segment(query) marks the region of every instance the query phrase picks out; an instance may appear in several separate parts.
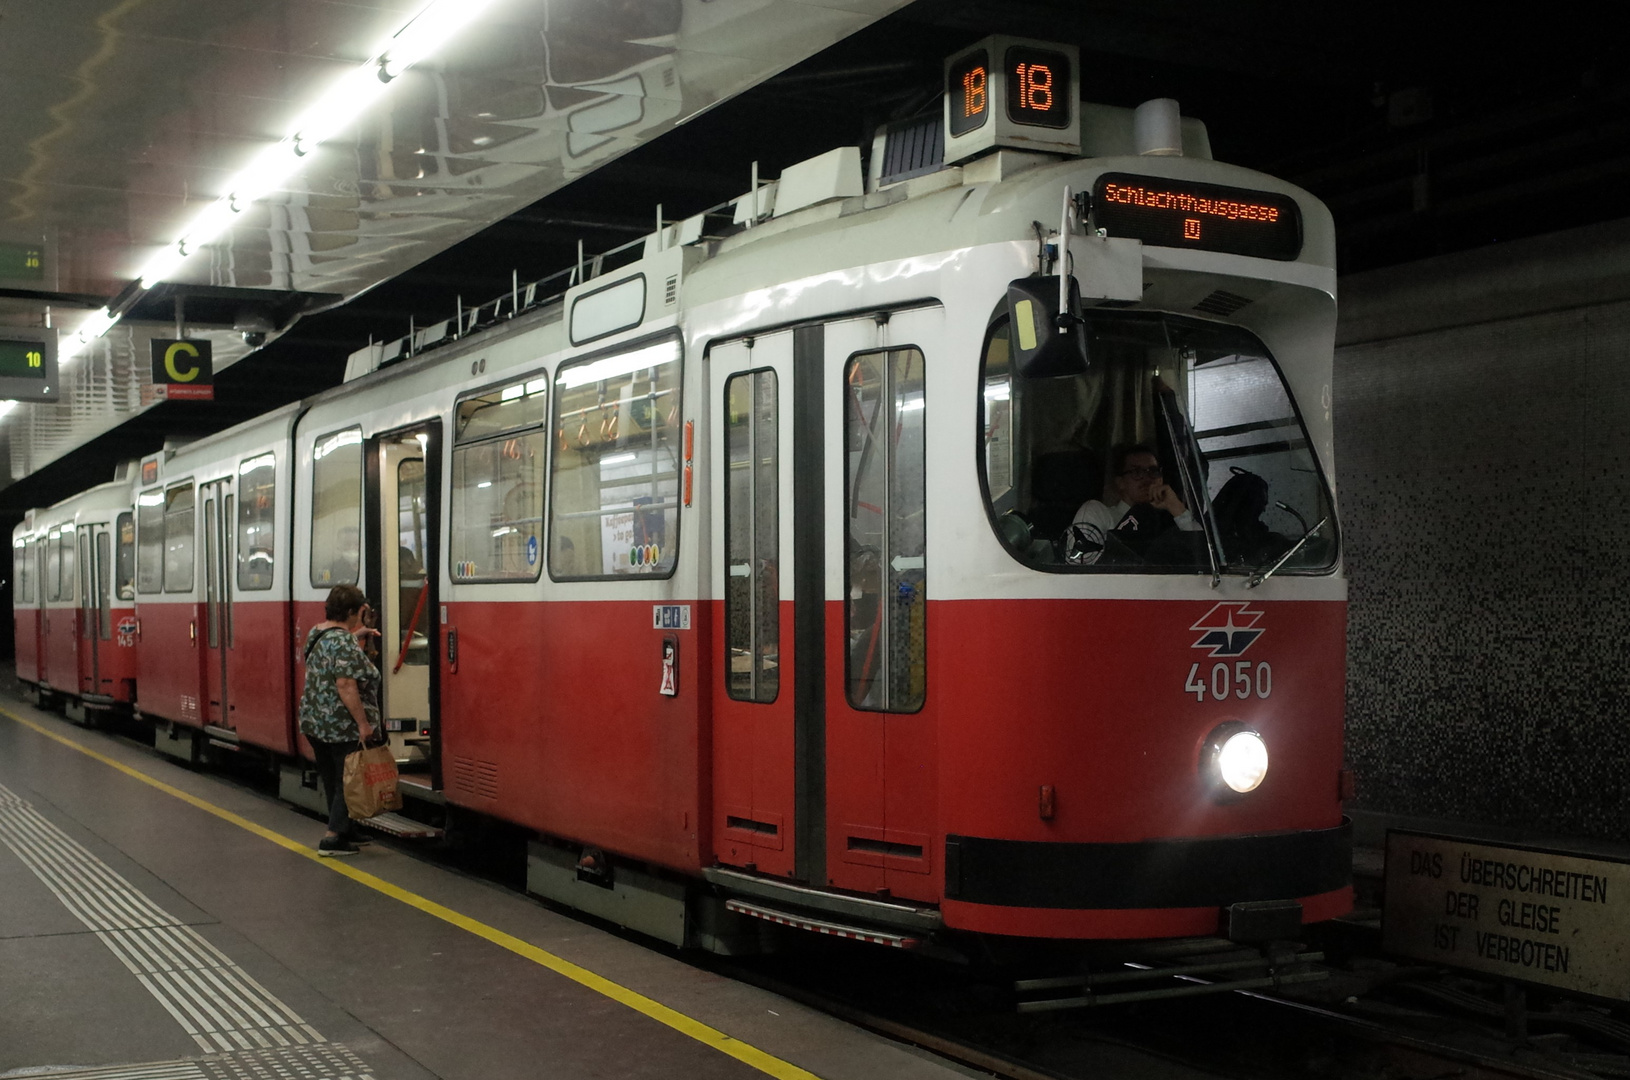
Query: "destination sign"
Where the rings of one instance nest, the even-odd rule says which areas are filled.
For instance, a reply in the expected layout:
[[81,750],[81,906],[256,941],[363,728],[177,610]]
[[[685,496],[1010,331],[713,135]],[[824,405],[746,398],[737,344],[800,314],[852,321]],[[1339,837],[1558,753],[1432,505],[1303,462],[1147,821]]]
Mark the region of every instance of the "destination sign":
[[1389,830],[1387,838],[1383,948],[1393,955],[1616,1000],[1630,1001],[1630,863],[1540,849],[1496,845],[1425,834]]
[[1093,222],[1109,235],[1138,239],[1153,245],[1214,251],[1285,261],[1297,259],[1303,244],[1301,213],[1294,197],[1212,184],[1119,173],[1103,174],[1094,185]]

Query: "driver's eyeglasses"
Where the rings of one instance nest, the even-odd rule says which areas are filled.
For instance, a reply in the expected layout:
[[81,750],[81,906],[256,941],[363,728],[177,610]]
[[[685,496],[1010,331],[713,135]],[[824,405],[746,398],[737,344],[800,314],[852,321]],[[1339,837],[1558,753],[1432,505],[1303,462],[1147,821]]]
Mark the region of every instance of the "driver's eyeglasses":
[[1123,470],[1119,476],[1146,479],[1159,479],[1163,474],[1162,466],[1157,465],[1142,467],[1131,467]]

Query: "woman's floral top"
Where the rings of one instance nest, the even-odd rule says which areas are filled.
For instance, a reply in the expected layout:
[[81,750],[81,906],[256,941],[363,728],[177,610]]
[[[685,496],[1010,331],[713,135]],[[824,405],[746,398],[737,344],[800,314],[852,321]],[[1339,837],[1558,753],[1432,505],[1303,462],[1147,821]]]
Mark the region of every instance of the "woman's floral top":
[[314,627],[306,639],[306,680],[300,704],[300,730],[308,737],[330,742],[356,741],[360,737],[357,724],[339,694],[336,683],[340,677],[356,680],[370,725],[377,727],[379,722],[377,701],[380,673],[351,634],[340,629],[321,630]]

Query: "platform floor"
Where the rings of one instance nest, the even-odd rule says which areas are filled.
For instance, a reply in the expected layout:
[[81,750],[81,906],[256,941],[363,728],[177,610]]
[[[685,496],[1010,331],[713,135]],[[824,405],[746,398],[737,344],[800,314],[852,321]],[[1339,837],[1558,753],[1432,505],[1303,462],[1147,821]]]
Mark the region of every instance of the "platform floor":
[[314,857],[322,824],[269,797],[39,711],[9,695],[0,698],[0,1077],[46,1073],[54,1080],[336,1080],[343,1078],[482,1080],[552,1077],[937,1079],[975,1074],[755,988],[692,967],[664,952],[587,925],[501,887],[440,868],[378,842],[348,860]]

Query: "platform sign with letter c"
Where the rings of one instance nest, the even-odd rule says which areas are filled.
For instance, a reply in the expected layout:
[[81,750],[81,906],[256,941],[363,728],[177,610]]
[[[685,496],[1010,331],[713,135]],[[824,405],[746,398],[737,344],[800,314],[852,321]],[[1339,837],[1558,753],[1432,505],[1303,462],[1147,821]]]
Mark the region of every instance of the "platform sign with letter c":
[[172,400],[213,400],[212,342],[204,339],[152,339],[151,344],[152,368],[152,380],[155,396]]

